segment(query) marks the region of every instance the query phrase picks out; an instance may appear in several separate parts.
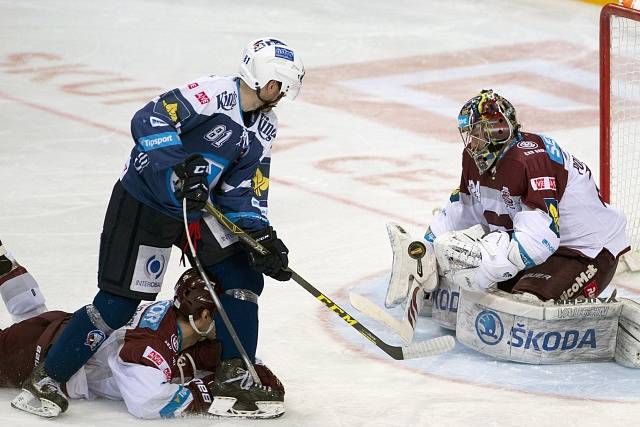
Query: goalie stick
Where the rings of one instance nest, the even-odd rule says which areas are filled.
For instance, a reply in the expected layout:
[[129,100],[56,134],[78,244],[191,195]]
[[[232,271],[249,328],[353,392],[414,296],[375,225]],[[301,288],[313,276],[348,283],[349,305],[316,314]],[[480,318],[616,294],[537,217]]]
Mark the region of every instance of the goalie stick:
[[[294,271],[288,267],[292,274],[292,279],[306,290],[349,325],[375,345],[396,360],[402,360],[436,355],[450,351],[455,345],[455,339],[451,336],[443,336],[411,344],[407,346],[393,346],[383,341],[372,332]],[[264,255],[269,253],[267,249],[232,222],[221,212],[208,202],[205,209],[212,215],[226,228],[254,250]]]
[[400,320],[395,317],[385,309],[366,297],[352,291],[349,296],[351,304],[355,309],[389,328],[401,337],[406,343],[410,343],[413,339],[415,324]]

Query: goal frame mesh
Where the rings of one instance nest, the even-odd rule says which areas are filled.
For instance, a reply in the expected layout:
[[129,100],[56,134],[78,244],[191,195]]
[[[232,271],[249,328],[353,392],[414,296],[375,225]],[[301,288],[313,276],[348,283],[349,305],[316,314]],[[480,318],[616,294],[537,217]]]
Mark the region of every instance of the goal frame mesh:
[[[628,218],[627,229],[633,251],[624,257],[623,270],[640,270],[640,228],[638,224],[640,212],[640,195],[635,197],[625,193],[621,189],[625,183],[616,182],[616,176],[620,173],[615,162],[620,160],[619,146],[615,146],[616,139],[621,140],[626,136],[621,135],[620,128],[624,129],[625,116],[621,121],[623,125],[612,125],[612,95],[618,103],[622,97],[626,103],[629,96],[618,97],[620,86],[629,87],[635,97],[631,102],[637,104],[636,119],[640,123],[640,91],[635,92],[636,87],[626,79],[624,74],[626,63],[620,61],[622,71],[617,69],[612,70],[612,50],[629,42],[630,37],[638,49],[638,56],[636,61],[634,55],[631,62],[633,70],[638,72],[637,88],[640,88],[640,11],[609,3],[602,8],[600,16],[600,153],[600,192],[604,201],[623,209]],[[631,35],[612,32],[612,23],[621,27],[627,24],[623,20],[628,20],[637,32]],[[638,187],[632,186],[630,190],[640,194],[640,180],[637,176],[640,172],[628,171],[631,175],[630,179],[638,180]],[[612,75],[612,71],[619,71],[622,76]],[[615,87],[612,91],[612,76],[615,81]],[[640,162],[635,166],[636,170],[640,170]],[[627,197],[632,205],[627,207]],[[615,127],[615,138],[611,137]],[[640,151],[640,140],[636,145]],[[638,135],[640,139],[640,125]],[[628,168],[628,164],[622,166]],[[618,67],[615,59],[614,64]]]

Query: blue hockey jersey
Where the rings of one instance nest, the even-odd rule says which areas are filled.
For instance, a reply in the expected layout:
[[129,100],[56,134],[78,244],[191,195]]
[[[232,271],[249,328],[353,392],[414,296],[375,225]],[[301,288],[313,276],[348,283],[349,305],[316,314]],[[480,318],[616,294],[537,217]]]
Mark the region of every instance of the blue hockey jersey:
[[[131,122],[131,132],[135,143],[121,181],[126,190],[135,198],[145,204],[177,219],[182,221],[182,206],[174,195],[178,179],[172,168],[194,153],[200,153],[209,163],[208,179],[211,201],[231,220],[249,232],[261,229],[268,225],[267,206],[271,146],[276,137],[277,119],[273,111],[242,113],[238,78],[223,76],[207,76],[158,96],[136,113]],[[189,220],[193,221],[201,216],[202,212],[189,213]]]

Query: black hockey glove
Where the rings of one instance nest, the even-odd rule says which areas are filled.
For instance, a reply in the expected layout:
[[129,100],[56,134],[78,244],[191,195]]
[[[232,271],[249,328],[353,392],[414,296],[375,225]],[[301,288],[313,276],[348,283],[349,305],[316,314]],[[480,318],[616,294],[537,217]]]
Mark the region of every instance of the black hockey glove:
[[198,211],[204,208],[208,199],[208,184],[207,180],[208,172],[208,162],[199,154],[192,154],[182,163],[175,166],[174,170],[179,179],[179,181],[176,186],[175,196],[180,200],[187,199],[187,211]]
[[249,261],[253,269],[257,271],[265,274],[279,281],[288,281],[292,275],[291,271],[285,270],[288,265],[288,249],[282,241],[278,238],[275,230],[270,226],[262,230],[251,234],[252,237],[269,251],[268,255],[263,255],[256,251],[251,249],[248,250],[248,255]]

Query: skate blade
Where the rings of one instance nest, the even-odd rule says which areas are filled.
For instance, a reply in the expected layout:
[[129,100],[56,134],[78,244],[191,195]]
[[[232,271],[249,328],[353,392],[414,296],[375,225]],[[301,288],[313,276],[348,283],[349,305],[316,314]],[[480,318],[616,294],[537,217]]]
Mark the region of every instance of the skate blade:
[[[53,418],[58,416],[62,409],[56,404],[46,399],[40,400],[34,397],[32,393],[26,390],[22,390],[18,396],[11,401],[11,406],[15,408],[41,417],[46,418]],[[38,406],[33,405],[36,401],[40,405]]]
[[261,419],[267,419],[280,417],[285,413],[284,402],[273,402],[269,401],[263,402],[254,402],[258,409],[254,410],[238,410],[233,408],[237,400],[237,399],[230,397],[226,397],[214,396],[214,400],[209,409],[208,413],[217,417],[228,418]]

